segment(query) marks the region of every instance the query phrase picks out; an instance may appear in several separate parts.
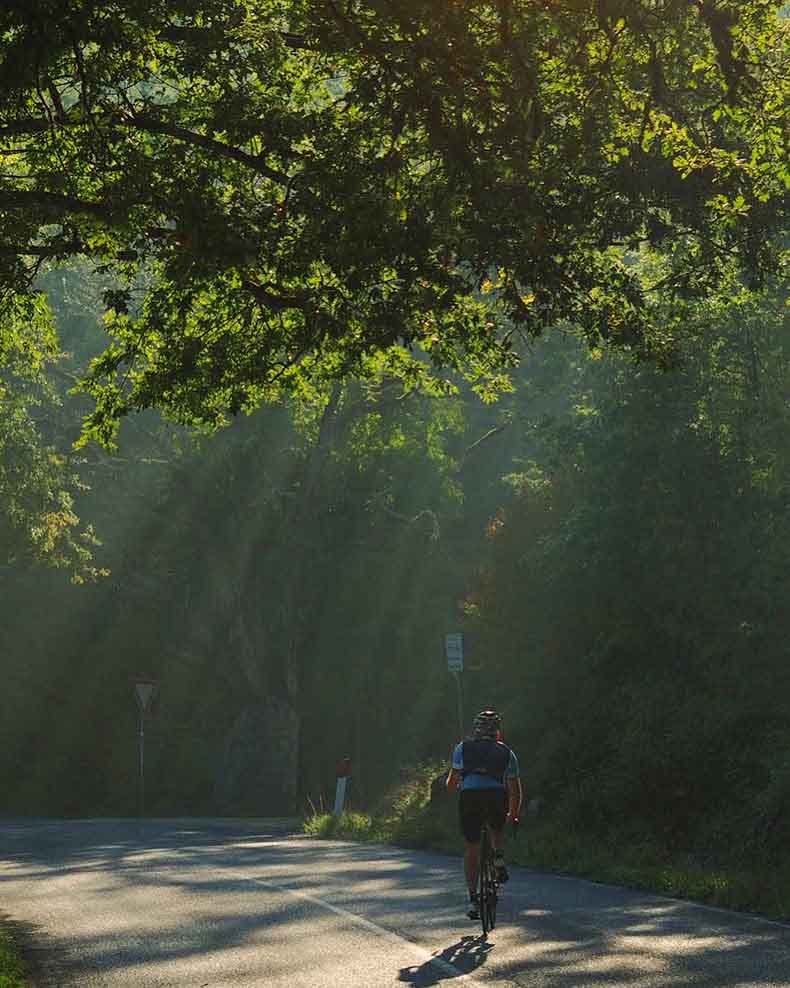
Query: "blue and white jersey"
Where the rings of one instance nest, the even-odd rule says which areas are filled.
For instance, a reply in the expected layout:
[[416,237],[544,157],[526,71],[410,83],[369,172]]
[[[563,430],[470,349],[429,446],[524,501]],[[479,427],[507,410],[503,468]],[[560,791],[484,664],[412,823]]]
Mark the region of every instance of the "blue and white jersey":
[[[518,778],[520,774],[518,759],[514,752],[502,742],[490,740],[468,740],[458,744],[453,751],[452,768],[464,774],[461,786],[461,790],[506,789],[506,780]],[[465,764],[465,747],[466,753],[467,764]]]

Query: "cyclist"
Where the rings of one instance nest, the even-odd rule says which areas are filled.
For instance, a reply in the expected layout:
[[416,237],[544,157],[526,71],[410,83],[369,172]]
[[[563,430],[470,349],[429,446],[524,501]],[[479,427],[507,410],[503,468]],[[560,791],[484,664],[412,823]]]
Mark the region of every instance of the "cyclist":
[[489,824],[494,851],[497,882],[504,883],[509,879],[504,860],[504,827],[506,820],[517,822],[521,806],[522,794],[518,760],[515,754],[503,741],[501,716],[493,709],[485,709],[474,718],[471,736],[455,746],[452,758],[452,766],[446,780],[446,787],[452,791],[460,788],[459,807],[460,824],[465,843],[464,866],[470,901],[468,915],[470,919],[479,919],[479,899],[477,891],[480,831],[484,822]]

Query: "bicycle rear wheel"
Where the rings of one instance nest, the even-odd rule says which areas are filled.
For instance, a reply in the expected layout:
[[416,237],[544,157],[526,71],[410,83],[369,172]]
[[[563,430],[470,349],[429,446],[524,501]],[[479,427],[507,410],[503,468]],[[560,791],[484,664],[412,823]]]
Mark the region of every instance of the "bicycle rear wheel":
[[489,930],[494,930],[496,923],[498,889],[494,861],[493,850],[489,844],[489,849],[487,865],[488,876],[487,883],[488,894],[487,915],[487,924]]
[[489,837],[487,827],[483,826],[481,833],[479,859],[478,889],[480,918],[483,936],[486,936],[489,929],[488,918],[488,871],[486,866],[489,849]]
[[481,924],[483,937],[494,928],[496,920],[496,901],[497,897],[492,846],[488,829],[485,825],[481,831],[478,886]]

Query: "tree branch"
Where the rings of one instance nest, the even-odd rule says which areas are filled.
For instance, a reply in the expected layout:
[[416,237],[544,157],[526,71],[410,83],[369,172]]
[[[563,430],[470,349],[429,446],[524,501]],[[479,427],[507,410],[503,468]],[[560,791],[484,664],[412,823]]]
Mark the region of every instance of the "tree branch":
[[[25,135],[39,133],[48,130],[52,127],[52,123],[48,119],[40,118],[32,118],[24,120],[14,120],[4,122],[0,128],[0,140],[7,136],[14,135]],[[63,121],[62,125],[68,125],[69,121]],[[80,122],[75,120],[73,124]]]
[[0,243],[0,255],[29,256],[35,256],[44,258],[57,256],[63,254],[81,253],[82,246],[79,242],[73,241],[57,245],[44,245],[8,244]]
[[[86,255],[103,253],[92,250],[80,241],[74,240],[58,244],[42,245],[0,243],[0,255],[25,256],[33,256],[43,258],[56,257],[66,255],[82,254]],[[116,252],[115,258],[120,261],[133,261],[139,258],[138,252],[133,250],[121,250]]]
[[[216,38],[213,50],[225,49],[231,41],[235,40],[223,29],[175,25],[170,24],[158,32],[159,36],[165,40],[175,44],[194,44],[203,49],[207,48],[206,42]],[[273,30],[270,35],[279,37],[285,46],[295,51],[300,50],[333,54],[347,50],[339,45],[331,46],[325,44],[309,43],[304,35],[286,31],[279,31]]]
[[250,154],[236,147],[217,140],[206,135],[200,134],[148,115],[138,114],[131,117],[120,117],[118,123],[152,133],[163,134],[192,145],[201,147],[246,165],[262,175],[284,186],[288,186],[290,179],[288,175],[267,166],[259,156]]
[[[291,177],[266,165],[261,156],[251,154],[234,146],[147,114],[125,114],[110,117],[110,122],[114,125],[172,137],[177,140],[203,148],[221,156],[237,161],[248,166],[258,173],[285,187],[291,182]],[[32,118],[27,120],[6,121],[0,128],[0,141],[7,136],[16,136],[37,134],[51,129],[53,125],[47,118]],[[85,118],[67,118],[58,120],[57,126],[72,127],[86,125]]]
[[415,524],[425,518],[429,518],[431,525],[431,532],[429,537],[432,542],[437,541],[440,537],[441,531],[437,515],[432,509],[427,508],[420,511],[412,517],[405,515],[390,508],[385,505],[382,509],[385,513],[405,523],[410,526]]
[[268,287],[247,279],[242,282],[242,287],[252,295],[262,306],[273,311],[278,312],[293,308],[304,310],[308,301],[308,296],[284,295],[276,294],[268,290]]
[[458,465],[458,470],[463,469],[470,455],[484,443],[496,435],[500,433],[510,425],[511,421],[509,420],[491,429],[473,443],[467,447],[462,456]]
[[86,201],[70,196],[38,190],[0,190],[0,208],[27,208],[38,205],[52,212],[73,212],[96,216],[105,219],[111,219],[113,210],[105,204]]

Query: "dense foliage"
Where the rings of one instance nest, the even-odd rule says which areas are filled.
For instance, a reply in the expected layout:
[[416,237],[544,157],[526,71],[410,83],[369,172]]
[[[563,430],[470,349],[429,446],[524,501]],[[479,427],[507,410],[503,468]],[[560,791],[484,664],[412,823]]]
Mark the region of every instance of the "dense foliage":
[[[326,801],[338,756],[354,757],[354,800],[369,805],[412,762],[444,758],[457,734],[455,686],[444,667],[442,635],[466,632],[466,713],[486,701],[502,706],[532,794],[571,828],[718,856],[779,856],[789,834],[787,539],[790,483],[786,261],[788,33],[768,0],[345,4],[228,0],[110,3],[27,1],[0,10],[0,564],[0,812],[130,813],[136,802],[134,675],[143,672],[162,681],[158,709],[148,728],[148,808],[155,813],[283,812]],[[89,440],[116,434],[118,447],[103,450]]]
[[[734,304],[711,312],[683,371],[668,377],[615,360],[586,361],[561,350],[543,351],[551,388],[530,403],[531,449],[511,478],[516,493],[490,525],[491,548],[478,590],[466,604],[470,622],[485,643],[498,696],[518,725],[517,736],[532,755],[532,783],[578,824],[604,832],[640,831],[717,854],[728,848],[779,850],[785,840],[790,781],[785,745],[790,679],[784,658],[788,484],[787,436],[788,322],[782,299],[768,296],[761,306]],[[557,415],[557,393],[566,405]]]
[[57,358],[57,341],[41,299],[29,298],[6,307],[2,349],[0,353],[0,567],[7,572],[12,564],[33,559],[68,568],[76,581],[97,575],[92,563],[91,549],[95,541],[90,527],[79,531],[79,519],[74,510],[74,498],[81,488],[79,467],[64,438],[57,391],[47,377],[46,370]]
[[[698,313],[684,366],[668,375],[585,346],[571,333],[533,346],[510,395],[488,407],[471,394],[401,397],[400,389],[346,384],[316,405],[279,403],[213,436],[191,436],[150,416],[126,424],[122,454],[94,454],[79,507],[105,540],[95,560],[112,571],[106,579],[81,587],[18,566],[4,585],[2,661],[6,694],[2,772],[5,809],[75,813],[132,811],[135,799],[135,715],[129,678],[141,670],[161,678],[161,705],[149,729],[149,804],[155,812],[282,811],[276,792],[255,790],[255,751],[237,752],[239,721],[277,695],[297,713],[300,807],[328,799],[335,760],[346,752],[354,757],[356,801],[369,804],[412,761],[443,758],[458,733],[453,682],[443,668],[442,634],[462,628],[467,638],[466,705],[493,701],[505,709],[510,737],[523,754],[529,791],[574,827],[718,855],[779,853],[785,842],[790,777],[784,744],[790,686],[786,669],[786,507],[790,478],[787,440],[787,307],[777,291],[767,291],[757,303],[748,294]],[[73,271],[49,288],[71,350],[90,353],[100,339],[95,323],[78,314],[84,275]],[[227,799],[221,780],[231,769],[247,781]],[[75,436],[83,406],[69,398],[64,409]]]
[[[771,0],[577,0],[465,3],[266,0],[25,1],[4,3],[0,18],[0,285],[24,295],[43,259],[85,255],[98,259],[121,279],[106,292],[114,340],[90,372],[90,387],[98,402],[90,428],[106,439],[127,410],[160,406],[187,420],[209,421],[330,379],[391,373],[413,385],[431,363],[451,369],[462,365],[484,391],[512,361],[517,338],[570,319],[595,343],[604,340],[670,360],[673,340],[656,302],[709,295],[733,265],[756,287],[778,264],[776,233],[786,229],[788,185],[786,130],[788,35]],[[649,246],[661,260],[651,269],[633,262]]]

